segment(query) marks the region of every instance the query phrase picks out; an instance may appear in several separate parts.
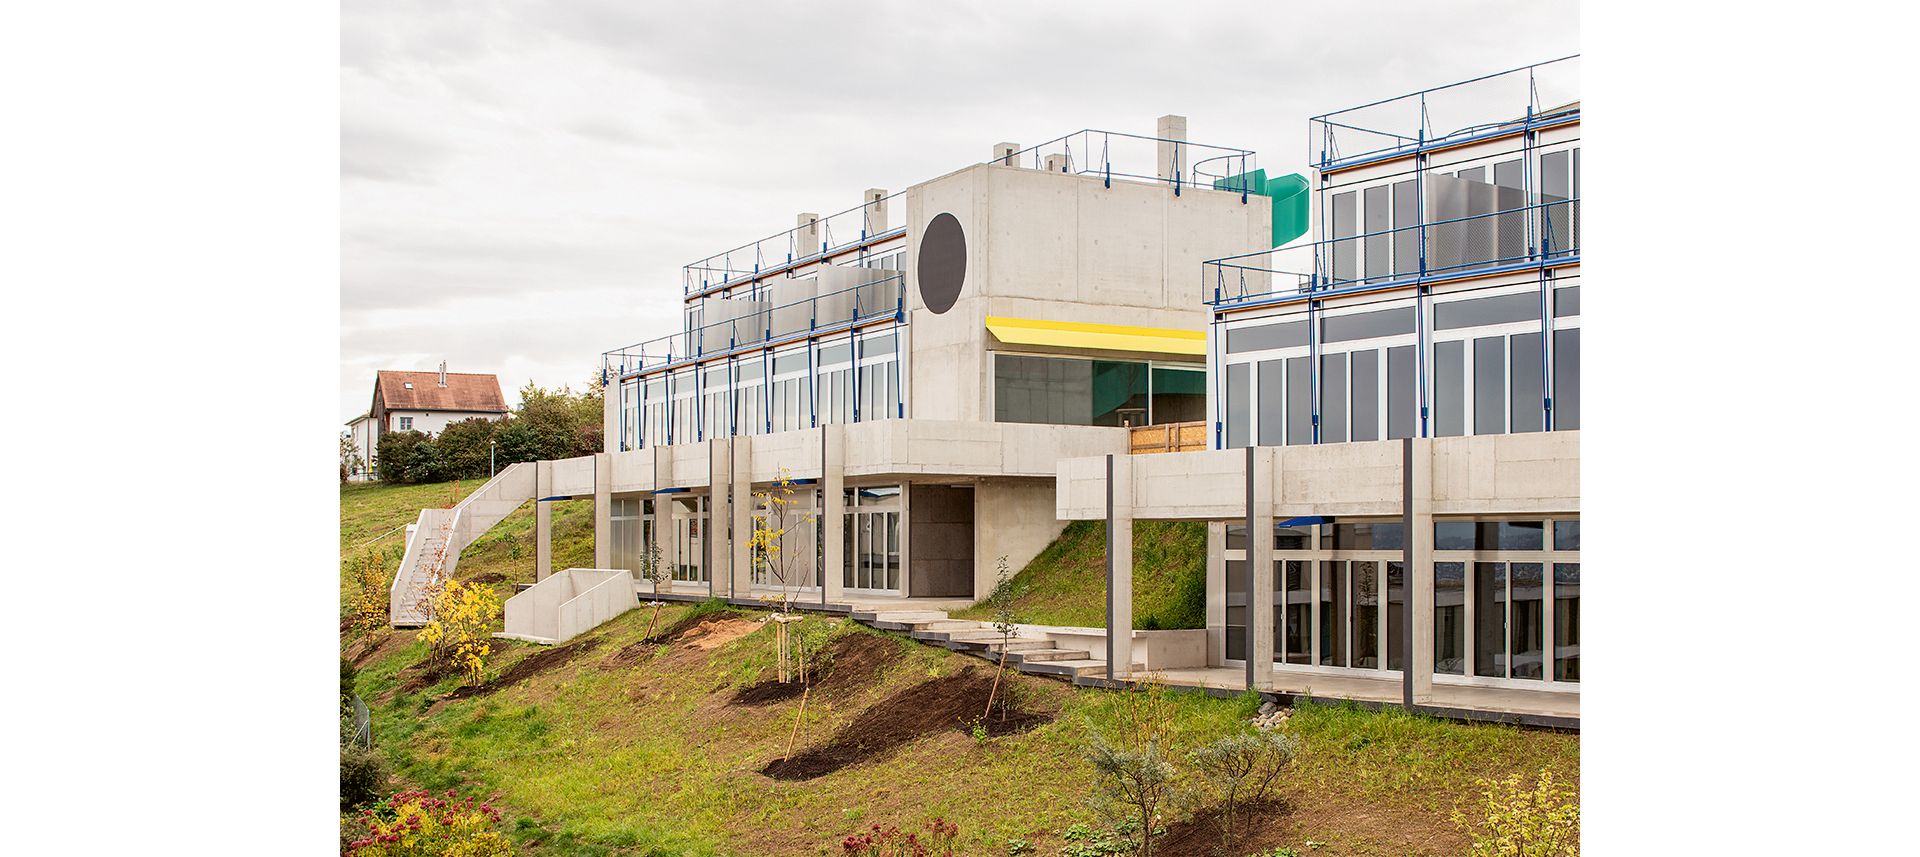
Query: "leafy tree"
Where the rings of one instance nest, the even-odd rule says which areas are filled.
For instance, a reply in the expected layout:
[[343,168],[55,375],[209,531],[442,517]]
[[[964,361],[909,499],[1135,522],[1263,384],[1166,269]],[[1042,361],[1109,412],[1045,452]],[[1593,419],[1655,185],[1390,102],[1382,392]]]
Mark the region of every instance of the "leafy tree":
[[439,480],[440,468],[437,451],[430,437],[424,433],[416,430],[386,432],[380,436],[378,447],[382,481],[405,484],[415,484]]
[[500,423],[481,417],[475,417],[448,424],[433,441],[441,466],[440,478],[482,478],[488,473],[490,444],[495,438]]
[[524,420],[510,418],[502,423],[493,436],[497,444],[498,464],[502,467],[515,463],[536,461],[542,458],[540,441],[532,426]]

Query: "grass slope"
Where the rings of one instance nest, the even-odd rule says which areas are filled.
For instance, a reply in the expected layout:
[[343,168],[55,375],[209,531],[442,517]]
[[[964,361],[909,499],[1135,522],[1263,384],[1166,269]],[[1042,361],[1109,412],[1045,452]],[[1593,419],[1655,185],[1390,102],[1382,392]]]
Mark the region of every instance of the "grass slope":
[[[1135,521],[1134,526],[1133,628],[1204,628],[1206,526],[1202,521]],[[1059,537],[1014,576],[1015,584],[1027,590],[1015,603],[1016,619],[1025,623],[1088,627],[1104,627],[1105,551],[1105,523],[1097,521],[1071,521]],[[953,614],[957,618],[988,620],[994,618],[985,601]]]
[[[1057,713],[1056,719],[1029,732],[977,742],[958,728],[926,735],[886,755],[812,780],[781,783],[759,774],[760,767],[782,755],[800,705],[797,698],[761,708],[729,704],[732,691],[770,676],[772,629],[763,626],[707,651],[676,645],[623,662],[612,656],[645,636],[649,614],[637,609],[584,636],[593,647],[558,667],[487,696],[444,702],[458,679],[407,690],[426,651],[413,632],[378,631],[342,636],[342,650],[364,657],[357,690],[373,706],[376,745],[409,785],[497,793],[519,853],[527,855],[716,855],[837,854],[840,839],[876,823],[916,828],[937,815],[960,824],[965,854],[1002,854],[1010,838],[1029,840],[1041,855],[1056,854],[1070,825],[1100,823],[1083,802],[1092,774],[1081,753],[1088,730],[1116,723],[1120,695],[1015,674],[1010,677],[1025,708]],[[1262,817],[1263,840],[1324,854],[1456,854],[1465,842],[1444,820],[1449,810],[1470,800],[1475,777],[1546,769],[1577,783],[1577,737],[1336,707],[1307,707],[1288,724],[1305,747],[1283,785],[1284,808]],[[841,620],[831,633],[873,635],[891,642],[895,657],[868,680],[845,695],[815,694],[805,709],[794,752],[819,743],[878,701],[932,676],[953,675],[978,661]],[[1190,747],[1240,728],[1255,702],[1174,693],[1176,746]],[[489,675],[495,676],[532,654],[553,649],[504,642]],[[701,606],[670,606],[662,616],[663,627]],[[1169,811],[1170,823],[1198,809],[1184,804]]]
[[[421,509],[451,507],[485,484],[484,479],[420,485],[391,485],[375,482],[344,483],[340,488],[341,602],[343,612],[354,593],[349,567],[361,556],[369,552],[380,556],[389,578],[398,566],[405,548],[404,526],[415,522]],[[535,562],[534,503],[526,503],[463,550],[455,573],[461,580],[491,580],[505,596],[510,595],[513,583],[533,583]],[[553,501],[553,569],[594,566],[592,500]]]

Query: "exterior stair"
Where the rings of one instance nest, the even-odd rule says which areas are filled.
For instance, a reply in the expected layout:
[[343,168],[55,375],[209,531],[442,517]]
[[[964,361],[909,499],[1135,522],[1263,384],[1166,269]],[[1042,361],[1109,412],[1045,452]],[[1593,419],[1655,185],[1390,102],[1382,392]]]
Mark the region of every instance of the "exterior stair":
[[462,550],[524,503],[535,498],[536,485],[534,462],[512,464],[451,509],[423,509],[408,534],[406,550],[390,590],[390,623],[395,627],[416,627],[427,624],[432,618],[424,602],[426,593],[436,580],[452,579]]
[[987,622],[951,619],[945,612],[926,610],[897,611],[856,611],[850,614],[853,619],[880,629],[906,632],[911,638],[997,662],[1002,648],[1006,650],[1006,664],[1024,673],[1064,678],[1070,681],[1081,676],[1105,676],[1106,661],[1092,659],[1086,649],[1062,649],[1050,638],[1018,634],[1004,641],[1000,632]]

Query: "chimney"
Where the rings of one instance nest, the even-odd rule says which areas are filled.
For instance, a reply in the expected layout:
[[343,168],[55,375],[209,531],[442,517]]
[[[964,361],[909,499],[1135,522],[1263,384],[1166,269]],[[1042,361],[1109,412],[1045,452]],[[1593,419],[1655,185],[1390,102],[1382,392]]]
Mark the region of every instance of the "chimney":
[[887,190],[879,188],[868,188],[864,196],[863,238],[878,234],[888,229],[888,219]]
[[1050,154],[1045,157],[1045,170],[1049,172],[1064,173],[1068,172],[1068,155],[1063,153],[1059,154]]
[[439,366],[439,373],[438,386],[444,388],[448,386],[447,381],[446,361],[442,361]]
[[994,144],[992,161],[1001,164],[1011,166],[1018,166],[1014,156],[1020,151],[1019,143],[1009,142],[1002,142]]
[[1156,136],[1161,141],[1157,143],[1158,153],[1158,175],[1161,179],[1171,181],[1177,177],[1184,183],[1191,183],[1192,178],[1188,171],[1186,146],[1180,144],[1187,142],[1187,117],[1171,114],[1160,117],[1156,124]]

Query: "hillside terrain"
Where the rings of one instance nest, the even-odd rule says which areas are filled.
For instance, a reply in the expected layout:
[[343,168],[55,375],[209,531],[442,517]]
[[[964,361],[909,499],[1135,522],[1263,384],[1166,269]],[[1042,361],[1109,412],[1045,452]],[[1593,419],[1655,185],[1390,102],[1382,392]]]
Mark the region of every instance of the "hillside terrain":
[[[842,620],[806,618],[822,640],[811,687],[773,682],[773,633],[764,613],[710,603],[628,613],[561,647],[501,642],[481,685],[425,670],[426,647],[414,631],[341,631],[340,652],[359,669],[355,690],[372,707],[375,748],[392,764],[399,784],[495,794],[518,853],[533,855],[839,855],[841,839],[879,824],[916,829],[937,816],[957,824],[964,855],[1055,854],[1087,844],[1084,831],[1106,827],[1086,801],[1093,774],[1084,752],[1092,732],[1112,732],[1127,713],[1129,695],[1010,673],[998,693],[1013,693],[1014,713],[979,722],[993,674],[986,662]],[[1286,846],[1301,855],[1450,855],[1464,852],[1467,840],[1446,818],[1476,797],[1475,778],[1551,770],[1559,780],[1578,782],[1578,738],[1574,735],[1454,722],[1343,706],[1301,706],[1284,728],[1301,741],[1301,753],[1282,777],[1278,802],[1261,808],[1236,855]],[[342,489],[342,553],[458,493],[449,484],[407,487],[355,486]],[[1246,727],[1260,701],[1172,692],[1171,741],[1180,752]],[[531,580],[531,510],[523,509],[462,554],[461,577]],[[1205,803],[1185,798],[1168,807],[1157,855],[1210,854],[1218,843]],[[556,512],[555,550],[568,564],[591,564],[591,515],[583,502]],[[1189,793],[1198,794],[1198,778],[1183,774]],[[1063,542],[1086,538],[1070,527]]]

